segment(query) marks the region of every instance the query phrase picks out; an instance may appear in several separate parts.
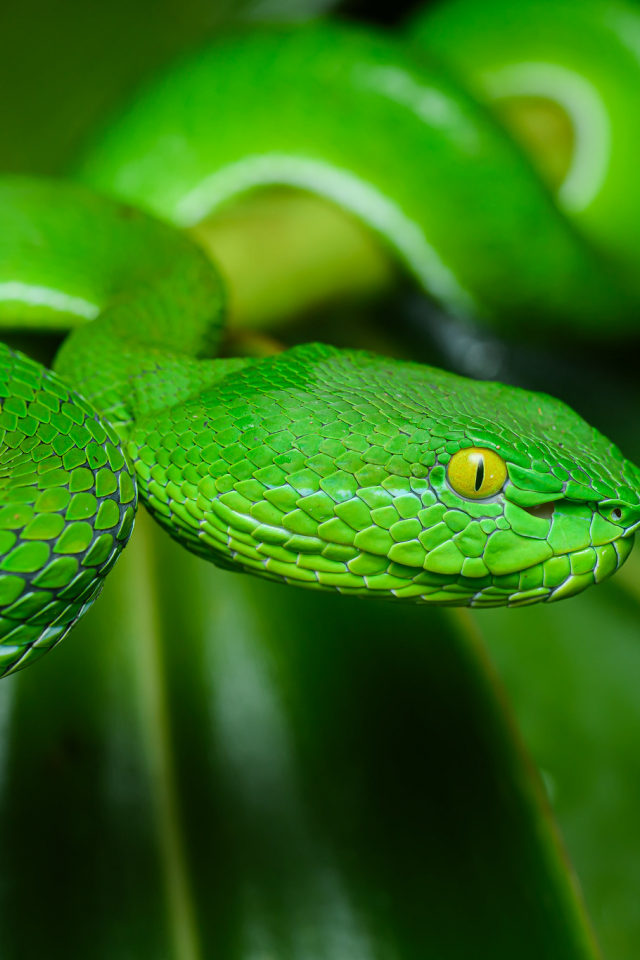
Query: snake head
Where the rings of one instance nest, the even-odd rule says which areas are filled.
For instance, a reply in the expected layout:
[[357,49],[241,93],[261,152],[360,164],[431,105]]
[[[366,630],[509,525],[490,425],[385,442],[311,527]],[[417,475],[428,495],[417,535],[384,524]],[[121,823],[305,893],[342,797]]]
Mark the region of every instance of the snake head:
[[131,433],[128,450],[138,476],[140,495],[157,520],[186,547],[220,565],[290,583],[352,594],[435,604],[484,606],[525,604],[570,596],[614,573],[629,554],[640,517],[640,472],[607,440],[570,409],[552,398],[499,384],[472,381],[436,369],[316,344],[298,347],[274,357],[248,362],[193,400],[140,421]]
[[[640,471],[621,455],[620,450],[567,406],[552,397],[492,383],[476,384],[466,381],[467,396],[477,411],[483,403],[492,413],[482,426],[477,419],[467,425],[460,452],[454,455],[447,468],[447,484],[456,493],[456,460],[471,461],[482,457],[490,469],[492,457],[503,464],[504,482],[486,498],[473,500],[495,513],[498,529],[488,538],[482,559],[494,579],[494,589],[514,588],[507,601],[511,606],[543,600],[554,601],[577,594],[590,585],[604,581],[622,565],[630,553],[640,521]],[[474,605],[492,604],[493,589],[474,598]]]

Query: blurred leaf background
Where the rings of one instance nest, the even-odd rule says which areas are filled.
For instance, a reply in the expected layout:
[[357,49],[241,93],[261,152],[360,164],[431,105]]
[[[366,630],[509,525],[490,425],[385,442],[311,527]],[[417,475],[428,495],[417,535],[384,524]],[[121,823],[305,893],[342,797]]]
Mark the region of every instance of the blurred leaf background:
[[[193,960],[354,960],[588,958],[599,956],[593,932],[609,960],[633,960],[640,940],[640,573],[634,555],[618,578],[567,603],[523,609],[452,613],[310,594],[217,571],[178,549],[142,514],[131,546],[87,619],[51,657],[0,685],[0,954],[3,958]],[[0,169],[58,175],[66,169],[90,131],[147,75],[231,22],[310,17],[330,6],[319,0],[90,0],[4,0],[0,13]],[[640,460],[639,412],[634,345],[510,344],[455,326],[402,284],[382,302],[335,307],[321,321],[316,314],[275,333],[285,343],[315,338],[380,350],[555,393]],[[371,22],[398,24],[411,7],[354,0],[340,11]],[[33,340],[20,345],[41,357],[49,355],[53,344]]]

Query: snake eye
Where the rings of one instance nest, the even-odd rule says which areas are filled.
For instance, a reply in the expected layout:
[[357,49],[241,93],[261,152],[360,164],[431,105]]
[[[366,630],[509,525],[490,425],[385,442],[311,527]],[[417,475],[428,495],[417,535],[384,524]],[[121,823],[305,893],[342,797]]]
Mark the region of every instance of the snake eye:
[[471,447],[465,448],[454,454],[448,464],[447,475],[449,483],[453,490],[461,496],[467,499],[482,499],[495,495],[501,490],[507,478],[506,464],[499,455],[488,449]]

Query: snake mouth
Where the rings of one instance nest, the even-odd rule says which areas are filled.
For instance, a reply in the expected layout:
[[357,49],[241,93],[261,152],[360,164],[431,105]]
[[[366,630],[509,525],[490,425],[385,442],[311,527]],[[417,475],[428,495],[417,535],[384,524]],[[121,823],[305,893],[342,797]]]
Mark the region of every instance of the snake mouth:
[[[609,578],[623,565],[632,549],[634,541],[633,535],[628,536],[625,534],[612,542],[586,549],[569,555],[571,574],[565,581],[556,588],[548,598],[549,602],[555,601],[578,594],[593,584],[598,584]],[[595,555],[595,561],[589,570],[589,559],[586,555],[590,552]]]
[[520,572],[502,577],[493,577],[493,585],[480,591],[470,599],[470,606],[485,607],[507,605],[511,607],[528,605],[539,602],[552,602],[578,595],[592,585],[601,583],[615,573],[625,562],[633,546],[635,536],[626,534],[609,543],[589,547],[553,557]]

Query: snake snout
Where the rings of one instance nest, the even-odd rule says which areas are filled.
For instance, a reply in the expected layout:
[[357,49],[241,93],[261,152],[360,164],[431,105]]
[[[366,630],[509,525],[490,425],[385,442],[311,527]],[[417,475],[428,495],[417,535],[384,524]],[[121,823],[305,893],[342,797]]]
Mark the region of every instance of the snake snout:
[[623,536],[628,536],[634,533],[640,525],[640,505],[630,504],[618,499],[605,500],[598,504],[598,511],[608,522],[620,527],[624,531]]

